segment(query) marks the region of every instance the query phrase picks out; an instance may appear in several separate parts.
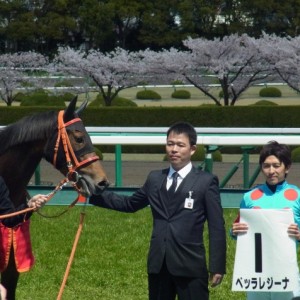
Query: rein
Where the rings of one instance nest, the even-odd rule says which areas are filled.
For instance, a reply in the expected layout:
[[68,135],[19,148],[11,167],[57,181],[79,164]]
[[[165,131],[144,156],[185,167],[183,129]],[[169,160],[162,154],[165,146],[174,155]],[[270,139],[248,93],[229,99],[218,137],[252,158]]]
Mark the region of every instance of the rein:
[[[49,216],[42,213],[38,210],[36,211],[41,217],[48,218],[54,218],[62,216],[65,213],[71,208],[73,208],[78,201],[80,196],[80,193],[78,193],[78,195],[75,200],[72,201],[68,206],[68,207],[58,214]],[[69,182],[66,177],[65,179],[62,180],[53,191],[48,194],[47,197],[48,197],[47,202],[59,191],[63,189],[62,188]],[[75,187],[76,187],[75,183],[72,183],[73,187],[77,190]]]
[[[55,194],[59,191],[69,182],[67,178],[64,178],[55,188],[54,190],[47,195],[47,198],[46,203],[52,199]],[[29,212],[34,210],[34,208],[27,208],[16,212],[2,215],[0,215],[0,220],[3,219],[15,216],[21,214]],[[79,198],[79,193],[78,196],[68,207],[68,208],[58,215],[56,216],[59,216],[66,212],[68,209],[72,207],[77,203]],[[39,213],[41,215],[44,217],[48,217],[46,216],[45,216]],[[73,185],[74,187],[74,184]]]

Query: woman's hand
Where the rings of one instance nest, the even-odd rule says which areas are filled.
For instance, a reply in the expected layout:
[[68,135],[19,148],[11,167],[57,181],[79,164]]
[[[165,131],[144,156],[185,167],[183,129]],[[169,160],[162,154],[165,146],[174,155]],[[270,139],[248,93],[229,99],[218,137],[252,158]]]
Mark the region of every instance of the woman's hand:
[[300,239],[300,233],[299,228],[297,224],[293,223],[294,224],[289,225],[288,230],[288,234],[290,237],[294,237],[298,242]]
[[46,204],[48,197],[45,195],[40,194],[33,196],[28,202],[28,207],[32,208],[36,211],[37,210]]
[[242,234],[247,232],[248,230],[248,225],[245,223],[233,223],[232,228],[232,235],[237,236],[238,234]]
[[0,299],[3,300],[7,300],[7,291],[5,287],[1,284],[0,285]]

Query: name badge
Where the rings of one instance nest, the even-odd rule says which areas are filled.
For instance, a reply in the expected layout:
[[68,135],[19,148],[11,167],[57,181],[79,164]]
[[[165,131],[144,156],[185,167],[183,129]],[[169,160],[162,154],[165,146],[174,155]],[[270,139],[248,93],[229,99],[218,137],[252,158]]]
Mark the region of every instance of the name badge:
[[191,198],[193,192],[191,190],[189,193],[189,197],[185,199],[184,208],[191,209],[193,209],[194,201],[195,200]]
[[194,199],[190,198],[186,198],[185,201],[184,208],[191,209],[193,209],[194,201]]

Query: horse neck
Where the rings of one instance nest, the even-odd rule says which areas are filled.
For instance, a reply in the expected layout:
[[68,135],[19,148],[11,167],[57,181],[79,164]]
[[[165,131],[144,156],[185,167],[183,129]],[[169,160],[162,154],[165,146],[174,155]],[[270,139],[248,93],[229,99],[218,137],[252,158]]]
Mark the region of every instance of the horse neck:
[[20,146],[16,146],[10,149],[7,152],[0,156],[0,174],[4,179],[9,190],[10,194],[11,201],[17,206],[26,201],[26,188],[36,169],[38,165],[42,158],[43,153],[43,149],[45,142],[42,141],[37,144],[27,143]]

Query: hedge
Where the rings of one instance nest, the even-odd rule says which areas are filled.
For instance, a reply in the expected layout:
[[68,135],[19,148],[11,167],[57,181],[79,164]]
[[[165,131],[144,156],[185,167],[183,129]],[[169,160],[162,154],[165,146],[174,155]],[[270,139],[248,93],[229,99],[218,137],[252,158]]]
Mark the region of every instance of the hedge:
[[282,95],[282,94],[279,88],[275,87],[266,87],[262,89],[261,89],[259,93],[259,96],[262,97],[281,97]]
[[[300,106],[235,106],[223,107],[213,106],[209,107],[205,106],[197,107],[117,107],[87,108],[83,113],[82,118],[86,126],[112,126],[135,127],[168,127],[173,123],[180,120],[189,121],[196,127],[261,127],[296,128],[300,127]],[[58,108],[44,107],[18,107],[12,106],[10,107],[4,106],[0,108],[0,125],[6,125],[14,122],[26,115],[51,110],[59,110]]]
[[191,98],[191,94],[188,90],[184,90],[183,89],[179,90],[175,90],[171,95],[172,98],[181,99],[189,99]]
[[136,99],[145,100],[161,100],[161,95],[155,91],[153,90],[141,90],[143,91],[138,91],[136,95]]
[[[131,107],[137,107],[138,105],[133,101],[129,99],[123,98],[118,96],[112,101],[111,106],[117,106],[126,107],[124,106]],[[103,96],[99,94],[95,99],[88,104],[89,107],[92,108],[96,108],[105,107],[105,102]]]
[[[86,126],[92,126],[131,127],[168,127],[173,123],[179,120],[189,121],[196,127],[273,127],[300,128],[300,106],[240,106],[234,107],[201,106],[197,107],[117,107],[87,108],[81,116],[83,121]],[[53,110],[59,111],[59,108],[49,107],[10,107],[4,106],[0,108],[0,125],[6,125],[14,122],[26,115]],[[154,145],[146,147],[142,145],[122,145],[122,153],[164,153],[165,149],[163,145]],[[114,145],[100,145],[101,152],[114,152]]]
[[211,107],[202,106],[202,107],[154,107],[120,108],[116,107],[112,108],[102,108],[97,110],[87,109],[83,115],[83,119],[86,125],[91,126],[115,126],[132,127],[136,126],[141,127],[168,127],[173,123],[182,120],[191,122],[196,127],[274,127],[300,127],[300,106],[255,106],[219,107],[215,106]]

